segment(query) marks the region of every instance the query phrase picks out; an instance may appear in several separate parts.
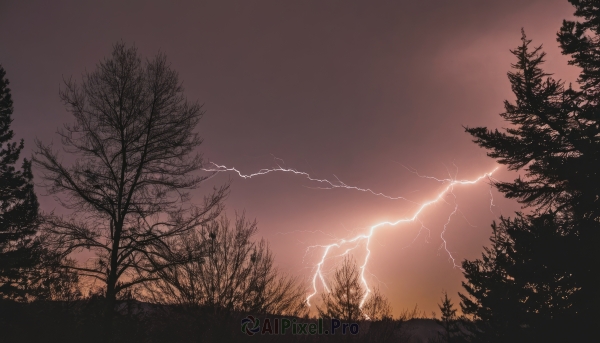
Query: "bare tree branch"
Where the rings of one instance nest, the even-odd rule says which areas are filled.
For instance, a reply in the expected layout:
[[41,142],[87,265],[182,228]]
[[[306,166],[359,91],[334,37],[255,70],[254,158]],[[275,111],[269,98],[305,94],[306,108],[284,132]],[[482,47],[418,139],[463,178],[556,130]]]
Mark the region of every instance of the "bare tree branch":
[[176,238],[179,249],[176,253],[184,260],[191,260],[187,263],[173,265],[159,271],[160,279],[157,283],[149,284],[147,288],[156,299],[166,303],[175,303],[187,305],[201,305],[218,309],[287,315],[302,315],[307,313],[304,297],[306,292],[305,285],[297,279],[280,273],[273,265],[273,257],[266,242],[262,240],[255,242],[251,240],[257,229],[255,222],[248,222],[243,215],[236,218],[234,228],[225,216],[206,224],[201,232],[192,232]]
[[96,254],[96,258],[84,266],[71,266],[82,275],[99,279],[105,283],[107,300],[114,302],[119,292],[144,282],[156,280],[159,270],[185,262],[184,258],[176,253],[172,244],[180,236],[199,229],[218,216],[222,209],[222,201],[228,193],[228,185],[213,189],[200,206],[187,203],[187,191],[197,188],[207,177],[194,175],[202,166],[202,157],[195,152],[202,140],[194,130],[203,114],[198,103],[189,103],[185,97],[177,73],[170,68],[163,53],[143,62],[135,47],[128,48],[122,43],[117,43],[111,56],[100,62],[94,72],[84,74],[81,82],[66,79],[59,95],[75,121],[58,131],[64,151],[77,160],[69,165],[64,163],[53,148],[38,141],[34,162],[42,172],[45,187],[63,206],[74,211],[71,216],[47,215],[44,227],[52,246],[64,256],[80,250],[87,250]]

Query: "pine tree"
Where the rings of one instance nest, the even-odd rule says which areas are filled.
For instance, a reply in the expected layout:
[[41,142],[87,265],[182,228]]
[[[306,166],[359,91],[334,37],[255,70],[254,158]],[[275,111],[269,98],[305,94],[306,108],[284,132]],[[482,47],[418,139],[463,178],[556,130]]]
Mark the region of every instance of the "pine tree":
[[495,225],[491,248],[486,249],[481,259],[464,262],[466,296],[461,295],[463,311],[480,322],[478,334],[481,342],[554,341],[582,341],[594,326],[595,310],[600,307],[597,285],[599,258],[594,252],[600,240],[600,187],[598,167],[600,163],[600,87],[600,8],[597,1],[571,1],[577,9],[575,14],[586,19],[582,22],[565,21],[558,35],[563,53],[572,56],[571,64],[582,67],[578,82],[581,90],[574,90],[541,69],[545,56],[540,47],[530,48],[530,42],[523,33],[521,46],[512,51],[517,60],[508,76],[517,101],[504,103],[506,112],[500,115],[510,124],[503,132],[482,127],[465,129],[475,138],[474,142],[488,150],[488,155],[513,171],[525,171],[525,177],[520,176],[512,182],[496,182],[495,186],[509,198],[516,199],[532,211],[527,216],[518,212],[514,219],[501,218],[500,226]]
[[0,209],[0,298],[6,298],[16,300],[27,300],[33,291],[32,286],[34,276],[30,272],[40,263],[41,253],[39,242],[34,239],[38,225],[38,203],[34,190],[32,179],[31,164],[29,160],[24,159],[20,170],[15,168],[24,145],[23,140],[19,142],[11,142],[14,134],[10,127],[12,122],[13,104],[9,87],[9,82],[5,77],[5,71],[0,65]]
[[553,215],[527,216],[518,213],[515,218],[501,218],[499,225],[493,224],[492,246],[484,250],[482,258],[474,261],[465,261],[463,265],[465,276],[468,282],[462,283],[469,296],[460,294],[463,313],[474,315],[480,325],[477,331],[478,341],[487,342],[526,342],[539,340],[551,342],[555,339],[571,340],[573,332],[564,328],[586,318],[579,315],[586,305],[578,302],[577,292],[580,282],[572,273],[576,261],[573,257],[573,250],[582,245],[578,243],[576,236],[571,234],[565,235]]
[[439,335],[438,340],[439,341],[447,343],[462,342],[462,331],[459,322],[459,318],[457,314],[457,310],[451,300],[448,296],[447,292],[444,291],[442,301],[438,306],[441,312],[441,318],[435,320],[439,325],[443,327],[444,331]]

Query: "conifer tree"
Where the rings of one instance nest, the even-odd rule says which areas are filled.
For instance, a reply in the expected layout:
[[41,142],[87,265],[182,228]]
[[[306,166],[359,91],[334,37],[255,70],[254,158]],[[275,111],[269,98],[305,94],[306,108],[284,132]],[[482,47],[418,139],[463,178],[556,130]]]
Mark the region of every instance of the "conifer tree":
[[459,318],[457,314],[457,310],[451,300],[448,296],[447,292],[444,291],[442,301],[438,306],[441,312],[441,318],[435,320],[439,325],[443,327],[444,331],[439,335],[438,340],[439,341],[447,343],[462,342],[462,332],[459,323]]
[[39,244],[34,238],[38,225],[38,203],[34,190],[32,179],[31,164],[29,160],[24,159],[20,169],[14,167],[19,162],[20,154],[24,146],[23,139],[19,143],[12,141],[14,134],[10,127],[12,122],[13,104],[10,88],[8,88],[9,80],[5,78],[6,72],[0,65],[0,298],[6,298],[16,300],[27,300],[32,291],[33,275],[29,272],[39,264],[41,251]]
[[463,311],[479,321],[478,342],[556,341],[580,341],[591,334],[596,309],[600,307],[597,285],[599,258],[594,252],[600,240],[600,186],[598,170],[600,163],[600,87],[600,8],[597,1],[571,0],[576,9],[575,15],[584,18],[583,22],[565,21],[557,37],[564,54],[572,56],[570,63],[581,68],[578,90],[565,86],[564,82],[554,79],[541,68],[545,56],[540,47],[533,48],[523,33],[521,46],[512,52],[518,59],[508,76],[517,101],[505,101],[505,111],[501,115],[510,125],[502,132],[483,127],[466,129],[480,146],[488,150],[488,155],[512,170],[526,173],[512,182],[496,182],[495,186],[507,197],[516,199],[532,212],[528,214],[517,213],[514,219],[501,218],[500,225],[493,225],[492,247],[486,250],[481,259],[462,263],[467,281],[464,285],[468,295],[461,295]]
[[513,277],[507,273],[515,263],[511,255],[513,251],[513,241],[507,233],[506,227],[511,223],[509,219],[501,218],[500,225],[492,223],[491,247],[485,247],[481,259],[463,262],[464,275],[467,281],[462,283],[468,295],[459,294],[463,313],[473,316],[476,321],[477,327],[471,332],[476,334],[479,341],[486,342],[503,342],[508,341],[515,336],[523,336],[519,326],[522,322],[522,318],[518,317],[523,313],[521,303],[517,300],[518,288]]

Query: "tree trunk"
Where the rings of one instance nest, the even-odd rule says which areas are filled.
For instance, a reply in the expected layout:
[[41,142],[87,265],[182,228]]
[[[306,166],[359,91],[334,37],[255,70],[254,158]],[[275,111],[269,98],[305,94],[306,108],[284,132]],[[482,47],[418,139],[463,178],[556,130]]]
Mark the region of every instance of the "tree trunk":
[[120,239],[120,235],[122,231],[122,224],[117,224],[115,227],[110,262],[110,269],[107,281],[106,297],[105,306],[106,304],[104,316],[105,324],[106,341],[109,342],[113,340],[113,321],[115,313],[116,297],[116,287],[118,276],[117,277],[118,261],[118,250]]

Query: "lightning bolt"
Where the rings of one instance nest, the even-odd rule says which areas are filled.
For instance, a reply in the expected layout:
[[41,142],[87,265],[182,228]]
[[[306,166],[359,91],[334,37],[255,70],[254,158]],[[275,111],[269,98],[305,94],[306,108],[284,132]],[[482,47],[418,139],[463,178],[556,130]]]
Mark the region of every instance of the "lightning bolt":
[[267,169],[262,169],[257,172],[250,174],[243,174],[238,169],[224,166],[225,165],[219,165],[213,162],[210,162],[215,168],[203,168],[202,170],[215,173],[226,172],[235,172],[240,178],[246,179],[277,172],[292,173],[296,175],[300,175],[311,181],[329,185],[326,187],[315,187],[318,189],[327,189],[342,188],[360,191],[383,197],[392,200],[405,200],[414,203],[406,198],[400,196],[396,197],[391,196],[378,192],[373,191],[369,188],[363,188],[347,185],[334,175],[336,177],[336,181],[332,181],[325,179],[320,179],[311,177],[310,174],[291,168],[283,168],[279,164],[277,168]]
[[[399,219],[395,221],[385,221],[372,225],[366,232],[350,238],[337,239],[337,242],[325,245],[314,245],[307,247],[305,255],[311,250],[319,248],[323,250],[320,261],[314,266],[311,279],[312,291],[306,298],[307,305],[311,306],[310,299],[318,293],[317,286],[318,280],[327,292],[331,292],[323,274],[323,266],[328,259],[345,255],[357,248],[363,241],[365,248],[365,258],[359,268],[361,281],[366,291],[359,305],[361,309],[372,291],[365,278],[366,269],[369,262],[371,253],[370,244],[372,238],[377,229],[384,227],[396,227],[402,224],[416,222],[422,224],[419,233],[424,229],[430,230],[419,220],[420,214],[429,207],[440,202],[448,203],[444,197],[447,193],[452,195],[454,207],[447,220],[440,235],[442,242],[439,248],[445,250],[454,268],[462,268],[456,264],[455,259],[449,249],[444,235],[453,216],[459,212],[456,196],[453,191],[455,186],[476,184],[485,179],[497,181],[491,177],[498,169],[498,167],[472,180],[456,179],[457,170],[454,177],[448,171],[449,177],[442,179],[434,177],[421,175],[415,169],[404,167],[419,177],[429,179],[448,184],[437,195],[430,200],[420,204],[418,208],[410,217]],[[291,168],[284,168],[279,165],[275,168],[269,169],[262,169],[255,173],[249,174],[244,174],[235,168],[220,165],[211,162],[214,168],[203,168],[204,171],[216,173],[227,172],[234,172],[241,178],[246,179],[277,172],[291,173],[302,176],[310,181],[325,184],[327,187],[316,187],[320,189],[327,189],[342,188],[369,193],[392,200],[403,200],[416,203],[400,196],[390,196],[380,192],[376,192],[368,188],[347,185],[336,177],[336,182],[325,179],[314,178],[310,174]],[[330,256],[332,248],[347,248],[341,255]],[[490,211],[494,205],[492,196],[490,203]]]

